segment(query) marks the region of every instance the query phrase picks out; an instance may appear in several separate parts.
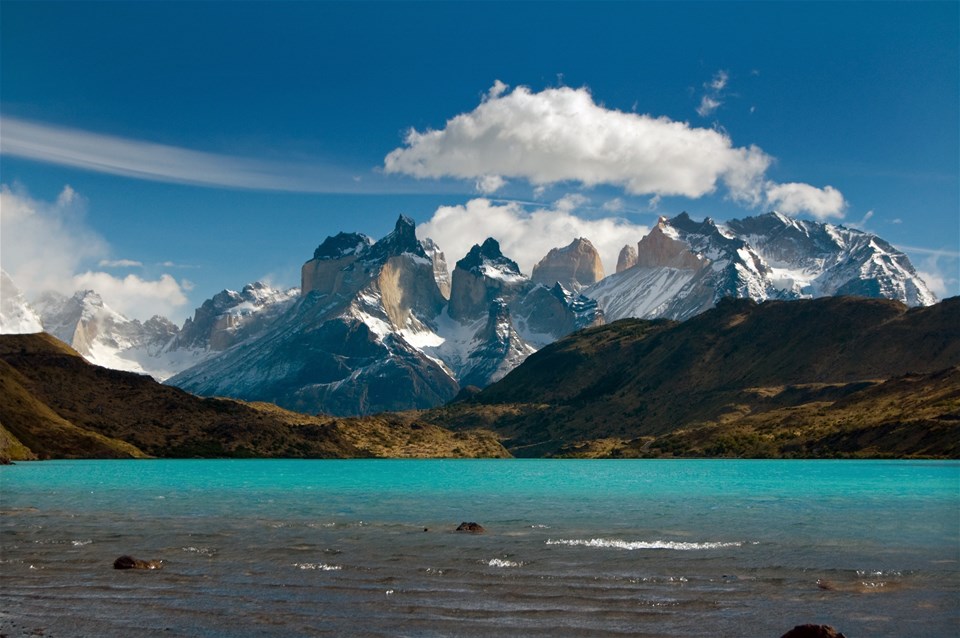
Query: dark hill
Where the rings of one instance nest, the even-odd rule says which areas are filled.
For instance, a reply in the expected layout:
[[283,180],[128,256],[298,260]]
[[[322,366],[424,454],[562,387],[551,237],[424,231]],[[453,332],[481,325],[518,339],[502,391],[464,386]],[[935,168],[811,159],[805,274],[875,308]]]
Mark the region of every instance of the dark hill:
[[396,414],[359,419],[313,417],[280,409],[273,405],[214,398],[200,398],[171,386],[160,385],[150,377],[93,366],[65,344],[46,334],[0,336],[0,454],[9,458],[126,458],[142,456],[173,457],[207,457],[234,456],[330,458],[384,456],[500,456],[506,453],[489,433],[453,433],[439,427],[413,423],[412,415]]
[[[881,382],[907,374],[930,375],[960,365],[960,298],[950,298],[934,306],[909,309],[899,302],[835,296],[816,300],[756,302],[726,299],[715,308],[685,322],[626,320],[579,332],[542,349],[500,381],[466,401],[429,412],[426,419],[456,427],[493,427],[506,438],[505,445],[517,455],[600,454],[656,455],[661,453],[760,455],[818,454],[814,440],[799,439],[755,446],[715,445],[715,437],[746,437],[781,410],[817,404],[816,411],[797,411],[794,421],[799,425],[831,422],[827,412],[841,409],[843,400],[859,406],[862,427],[882,427],[920,417],[916,410],[872,410],[886,392],[896,393],[895,387]],[[869,447],[872,455],[957,455],[955,443],[902,446],[894,429],[889,429],[887,438],[860,447],[853,438],[841,437],[830,453],[855,454]],[[949,417],[960,409],[960,399],[948,389],[957,385],[957,375],[946,373],[923,418],[951,426],[939,434],[955,436],[957,422]],[[680,440],[675,433],[700,428],[699,436]],[[916,384],[911,392],[922,392],[925,384]]]

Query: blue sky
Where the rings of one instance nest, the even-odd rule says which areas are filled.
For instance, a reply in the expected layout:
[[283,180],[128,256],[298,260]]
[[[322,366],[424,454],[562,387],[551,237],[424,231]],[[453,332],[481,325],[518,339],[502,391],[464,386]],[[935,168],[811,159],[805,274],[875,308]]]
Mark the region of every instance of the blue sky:
[[451,263],[488,235],[496,235],[525,269],[553,246],[583,234],[605,249],[604,262],[616,262],[615,248],[638,240],[659,216],[687,212],[721,220],[779,209],[796,216],[862,227],[903,248],[941,296],[960,294],[960,87],[959,3],[725,3],[448,3],[4,2],[0,5],[0,179],[3,185],[1,264],[30,295],[44,288],[94,287],[121,311],[143,318],[160,311],[180,321],[214,292],[264,278],[277,285],[298,285],[300,266],[326,236],[345,229],[382,237],[401,213],[411,216],[436,238]]

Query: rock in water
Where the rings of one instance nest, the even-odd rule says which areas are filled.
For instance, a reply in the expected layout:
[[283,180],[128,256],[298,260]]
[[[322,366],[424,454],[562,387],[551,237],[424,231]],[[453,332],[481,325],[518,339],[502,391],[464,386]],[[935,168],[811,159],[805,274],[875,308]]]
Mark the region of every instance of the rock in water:
[[466,532],[478,534],[484,533],[486,531],[483,526],[475,522],[462,522],[456,529],[455,531],[460,532]]
[[116,559],[113,564],[114,569],[124,570],[125,569],[143,569],[148,570],[161,569],[163,564],[161,560],[151,560],[147,561],[135,558],[128,555],[123,555]]
[[845,638],[844,634],[836,631],[833,627],[826,625],[805,624],[799,625],[786,633],[780,638]]

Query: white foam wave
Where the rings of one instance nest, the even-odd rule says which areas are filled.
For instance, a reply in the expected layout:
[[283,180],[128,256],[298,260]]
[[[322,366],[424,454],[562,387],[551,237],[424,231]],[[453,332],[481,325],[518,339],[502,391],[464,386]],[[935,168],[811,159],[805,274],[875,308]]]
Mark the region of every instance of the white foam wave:
[[518,567],[523,564],[520,562],[511,561],[497,558],[493,558],[488,562],[488,566],[493,567],[507,568],[514,567]]
[[84,546],[92,543],[94,541],[90,540],[72,540],[71,542],[73,546]]
[[595,539],[548,539],[545,544],[552,545],[579,546],[628,550],[661,549],[685,551],[703,550],[742,546],[742,542],[687,542],[656,540],[652,541],[627,541],[616,539],[593,538]]
[[341,570],[343,566],[337,565],[333,565],[325,563],[294,563],[294,566],[302,570],[338,571]]

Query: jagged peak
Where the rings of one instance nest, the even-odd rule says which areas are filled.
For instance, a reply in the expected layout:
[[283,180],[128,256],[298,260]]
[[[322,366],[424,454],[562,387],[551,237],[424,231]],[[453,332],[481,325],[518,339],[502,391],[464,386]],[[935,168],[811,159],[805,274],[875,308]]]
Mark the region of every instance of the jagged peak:
[[313,258],[319,260],[333,260],[352,255],[358,255],[364,252],[373,244],[373,239],[362,233],[349,233],[341,232],[334,236],[328,236],[314,252]]
[[617,273],[622,272],[636,265],[637,261],[637,251],[636,247],[630,244],[628,244],[623,246],[618,255],[618,259],[616,269]]
[[408,253],[421,257],[429,258],[422,244],[416,237],[416,224],[410,217],[400,214],[398,218],[393,231],[373,244],[364,259],[370,261],[384,261],[390,257]]
[[488,237],[479,248],[482,255],[491,259],[499,258],[503,256],[500,247],[499,242],[492,237]]
[[442,252],[440,248],[436,242],[431,238],[427,237],[420,240],[420,243],[424,250],[428,252],[436,251],[437,252]]
[[573,293],[565,288],[560,282],[556,282],[550,290],[551,294],[558,299],[565,302],[571,298]]
[[521,275],[520,269],[516,262],[503,255],[498,241],[489,236],[481,245],[475,244],[470,250],[467,255],[456,263],[456,268],[482,274],[483,266],[488,265],[493,266],[497,269],[513,275]]
[[[709,235],[720,234],[719,228],[711,217],[706,217],[700,222],[693,220],[685,210],[671,219],[665,219],[663,225],[669,226],[682,232],[692,234]],[[662,226],[659,222],[657,226]]]
[[550,252],[555,252],[564,253],[581,250],[587,247],[595,252],[595,248],[590,240],[584,237],[577,237],[568,245],[561,247],[552,249]]
[[85,306],[103,307],[104,303],[102,298],[98,293],[93,290],[87,289],[89,290],[79,290],[74,293],[72,299]]

